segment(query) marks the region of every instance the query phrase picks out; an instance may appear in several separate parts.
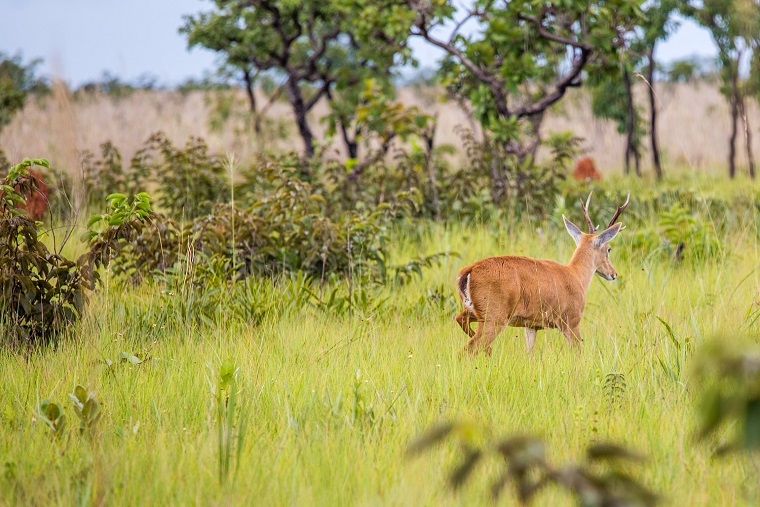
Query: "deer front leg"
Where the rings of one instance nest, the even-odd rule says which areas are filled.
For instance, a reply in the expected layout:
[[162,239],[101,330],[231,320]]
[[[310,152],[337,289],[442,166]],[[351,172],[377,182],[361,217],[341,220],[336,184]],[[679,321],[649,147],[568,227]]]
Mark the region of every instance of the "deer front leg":
[[571,346],[580,346],[581,342],[583,341],[579,330],[579,325],[573,326],[564,326],[560,329],[562,333],[568,341]]
[[527,350],[532,355],[537,335],[537,329],[525,327],[527,328],[524,328]]

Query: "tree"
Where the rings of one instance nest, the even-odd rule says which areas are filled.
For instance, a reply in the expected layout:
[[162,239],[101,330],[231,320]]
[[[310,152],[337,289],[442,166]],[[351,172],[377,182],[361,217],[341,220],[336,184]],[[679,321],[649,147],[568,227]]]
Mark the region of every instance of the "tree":
[[616,123],[618,133],[626,135],[625,164],[625,173],[630,174],[630,163],[633,158],[636,176],[641,176],[640,163],[640,157],[645,130],[640,110],[635,106],[632,85],[630,64],[621,64],[621,69],[613,73],[600,72],[590,76],[589,81],[591,87],[592,111],[595,116],[611,120]]
[[315,155],[316,138],[307,116],[321,99],[326,98],[333,107],[332,126],[340,131],[350,157],[355,159],[358,149],[357,131],[350,132],[355,115],[342,106],[346,100],[355,105],[361,94],[350,90],[362,87],[362,83],[370,74],[375,80],[390,80],[397,55],[408,55],[409,51],[400,45],[382,44],[369,44],[365,35],[373,31],[370,27],[379,17],[374,1],[327,0],[319,2],[276,0],[214,0],[215,11],[185,17],[185,25],[179,30],[187,36],[189,47],[202,46],[222,54],[227,64],[239,69],[247,76],[249,99],[252,94],[251,79],[261,72],[271,71],[283,77],[285,94],[292,108],[306,156],[310,158]]
[[657,135],[657,112],[656,95],[654,87],[656,66],[655,53],[657,44],[667,38],[678,24],[674,20],[674,16],[685,3],[685,0],[656,0],[645,3],[645,15],[642,21],[642,34],[638,44],[634,44],[634,51],[638,50],[646,60],[646,81],[650,115],[650,144],[654,169],[658,179],[662,179],[663,173],[660,157]]
[[[615,61],[627,45],[627,37],[638,21],[641,13],[638,4],[623,0],[582,2],[560,2],[476,0],[472,8],[460,15],[452,2],[426,2],[419,0],[409,0],[408,5],[415,15],[409,33],[443,50],[446,54],[441,71],[450,90],[468,98],[480,125],[522,161],[533,158],[540,142],[540,127],[546,110],[561,99],[569,88],[581,85],[583,73],[606,61]],[[467,22],[476,23],[479,28],[473,35],[463,35],[462,28]],[[437,35],[451,25],[447,38]]]
[[743,121],[750,177],[754,179],[755,169],[751,138],[751,130],[746,112],[746,97],[752,92],[751,79],[742,84],[739,69],[740,63],[746,56],[753,60],[760,44],[760,2],[756,0],[701,0],[698,2],[692,1],[683,10],[710,31],[718,49],[718,59],[722,84],[721,91],[729,101],[731,113],[731,131],[729,139],[729,177],[734,178],[736,174],[736,141],[739,119]]
[[24,65],[21,55],[11,57],[0,52],[0,130],[10,123],[15,113],[22,109],[29,93],[42,92],[47,89],[44,81],[36,76],[36,70],[41,61],[36,59]]

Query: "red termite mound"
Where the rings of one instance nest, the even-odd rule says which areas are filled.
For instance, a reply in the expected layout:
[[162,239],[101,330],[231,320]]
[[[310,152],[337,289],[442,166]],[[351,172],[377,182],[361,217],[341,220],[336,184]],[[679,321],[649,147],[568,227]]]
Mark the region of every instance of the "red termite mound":
[[572,172],[573,178],[579,181],[602,180],[602,176],[596,167],[593,158],[586,156],[579,159],[576,163],[573,173]]
[[48,208],[49,204],[49,194],[50,186],[45,182],[41,173],[37,170],[29,168],[29,173],[36,181],[36,189],[29,193],[25,192],[23,196],[26,200],[26,204],[19,204],[18,207],[25,210],[32,220],[41,220]]

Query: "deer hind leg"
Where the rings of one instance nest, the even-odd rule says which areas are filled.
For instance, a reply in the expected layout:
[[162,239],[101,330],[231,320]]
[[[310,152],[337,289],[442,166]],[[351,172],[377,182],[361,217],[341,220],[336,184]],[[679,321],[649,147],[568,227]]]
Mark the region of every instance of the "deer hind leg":
[[458,314],[455,318],[456,322],[460,325],[463,331],[471,338],[475,335],[475,331],[472,330],[471,325],[472,322],[477,320],[474,314],[468,310],[465,309],[462,313]]
[[489,355],[491,354],[491,349],[490,345],[506,326],[506,324],[503,324],[492,321],[478,321],[478,328],[474,335],[468,343],[465,349],[468,353],[475,355],[482,350]]

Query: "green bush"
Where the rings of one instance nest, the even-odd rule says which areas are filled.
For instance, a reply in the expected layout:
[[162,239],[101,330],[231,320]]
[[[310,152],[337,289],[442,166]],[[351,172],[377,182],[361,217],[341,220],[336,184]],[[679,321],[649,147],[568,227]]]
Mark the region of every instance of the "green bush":
[[85,289],[91,286],[91,273],[87,267],[69,260],[56,252],[51,252],[41,240],[42,234],[35,221],[16,205],[24,202],[23,194],[28,194],[36,188],[37,182],[29,173],[29,168],[36,166],[49,167],[48,161],[43,159],[26,160],[12,167],[2,183],[3,192],[0,199],[0,328],[4,328],[2,344],[11,346],[43,344],[52,341],[71,323],[77,320],[82,310],[85,298]]
[[28,170],[34,166],[50,167],[46,159],[26,159],[12,167],[3,181],[0,199],[0,327],[3,338],[1,345],[13,347],[42,345],[56,342],[64,330],[79,319],[85,303],[87,290],[92,290],[99,279],[98,269],[107,262],[113,252],[141,227],[142,223],[150,214],[149,197],[145,194],[137,196],[131,207],[126,204],[126,198],[117,194],[109,199],[109,212],[90,219],[88,227],[102,220],[106,224],[102,232],[88,231],[84,239],[89,241],[90,250],[75,261],[67,259],[59,251],[50,251],[42,240],[45,234],[19,205],[24,203],[24,196],[35,190],[37,183]]

